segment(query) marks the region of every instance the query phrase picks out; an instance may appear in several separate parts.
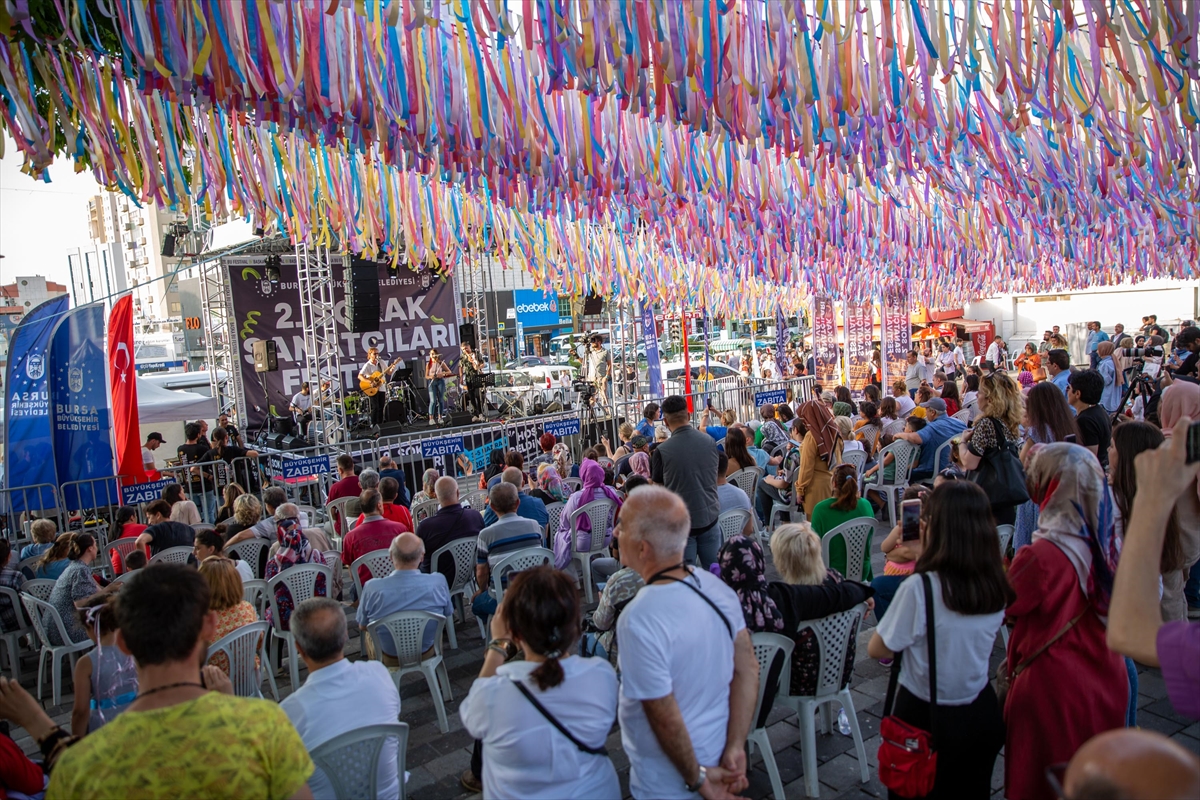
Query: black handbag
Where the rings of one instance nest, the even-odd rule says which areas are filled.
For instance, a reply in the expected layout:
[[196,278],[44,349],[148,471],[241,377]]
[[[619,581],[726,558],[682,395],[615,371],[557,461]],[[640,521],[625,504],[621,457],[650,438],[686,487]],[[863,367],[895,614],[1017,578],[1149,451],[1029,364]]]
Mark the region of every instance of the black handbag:
[[967,474],[968,478],[984,489],[992,506],[1016,506],[1026,502],[1030,499],[1026,488],[1024,471],[1020,461],[1015,443],[1009,442],[996,419],[984,416],[983,421],[992,423],[998,444],[984,452],[978,467]]

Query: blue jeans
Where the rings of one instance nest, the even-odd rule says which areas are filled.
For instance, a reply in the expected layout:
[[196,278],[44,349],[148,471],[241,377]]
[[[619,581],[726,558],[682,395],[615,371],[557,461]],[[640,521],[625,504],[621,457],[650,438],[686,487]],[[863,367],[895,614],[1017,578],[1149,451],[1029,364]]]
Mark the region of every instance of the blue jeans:
[[1188,608],[1200,608],[1200,562],[1198,562],[1191,567],[1188,579],[1185,586],[1185,595],[1187,602]]
[[442,416],[444,412],[445,380],[442,378],[437,378],[430,381],[428,385],[429,395],[429,399],[428,414],[431,419]]
[[473,615],[485,622],[494,614],[498,606],[496,598],[488,591],[484,591],[473,599],[471,606]]
[[689,536],[685,550],[684,562],[691,562],[698,554],[702,567],[707,570],[711,564],[717,560],[721,545],[721,537],[720,528],[715,522],[711,527],[698,535]]
[[872,580],[871,586],[875,591],[875,605],[874,612],[877,625],[881,622],[897,591],[900,584],[910,576],[880,575]]

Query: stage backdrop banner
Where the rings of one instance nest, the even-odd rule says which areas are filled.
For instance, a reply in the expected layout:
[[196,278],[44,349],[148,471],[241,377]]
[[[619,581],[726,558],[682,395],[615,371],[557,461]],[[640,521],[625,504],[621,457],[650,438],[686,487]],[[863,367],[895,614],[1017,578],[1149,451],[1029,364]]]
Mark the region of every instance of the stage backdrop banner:
[[90,508],[120,503],[115,481],[95,480],[115,476],[107,382],[108,361],[104,346],[105,307],[98,302],[70,311],[59,323],[52,335],[49,364],[51,413],[57,474],[60,484],[77,481],[96,481],[83,487],[62,486],[63,501],[67,509]]
[[874,367],[872,362],[873,350],[872,342],[874,321],[873,304],[868,300],[862,303],[850,304],[843,304],[843,315],[846,346],[847,385],[856,401],[862,397],[865,387],[871,380]]
[[108,363],[112,398],[113,432],[117,455],[117,473],[131,482],[139,483],[147,481],[141,450],[134,357],[132,302],[132,295],[127,295],[117,300],[112,309],[109,320],[108,345]]
[[814,295],[812,299],[812,340],[817,383],[829,391],[838,383],[838,339],[833,299],[825,295]]
[[[300,296],[294,256],[282,256],[279,282],[265,280],[265,256],[235,256],[221,259],[228,273],[237,345],[248,428],[252,430],[261,425],[269,409],[280,415],[286,415],[290,400],[304,381],[316,382],[314,376],[303,375],[304,343],[300,322]],[[378,265],[381,318],[378,330],[362,333],[350,333],[345,311],[343,268],[348,259],[336,256],[333,261],[335,316],[339,334],[343,397],[357,390],[357,371],[366,361],[366,350],[377,345],[383,363],[389,364],[398,357],[416,370],[423,369],[428,349],[436,347],[456,374],[459,351],[454,281],[444,281],[427,272],[415,273],[403,268],[393,272],[384,264]],[[256,374],[253,363],[253,344],[263,339],[276,342],[278,370]]]
[[911,324],[909,310],[909,294],[907,281],[898,280],[885,282],[881,288],[881,354],[883,366],[883,388],[890,387],[891,383],[906,376],[907,370],[907,355],[911,348]]
[[[8,488],[45,484],[56,485],[58,481],[55,469],[47,374],[50,334],[69,307],[68,297],[64,295],[44,302],[31,310],[18,325],[11,336],[7,367],[5,405],[5,444],[4,485]],[[43,488],[42,497],[18,492],[9,496],[10,510],[14,512],[54,508],[55,502],[51,491]]]

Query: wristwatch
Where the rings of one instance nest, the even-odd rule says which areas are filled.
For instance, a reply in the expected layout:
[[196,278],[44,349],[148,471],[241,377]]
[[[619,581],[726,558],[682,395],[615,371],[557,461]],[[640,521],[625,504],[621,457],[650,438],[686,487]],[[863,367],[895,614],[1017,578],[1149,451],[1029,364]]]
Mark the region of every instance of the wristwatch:
[[699,766],[698,778],[694,784],[685,784],[686,791],[693,794],[699,791],[700,789],[706,781],[706,768],[703,766]]
[[506,662],[511,660],[516,656],[518,649],[514,643],[509,639],[493,639],[488,643],[487,648],[495,651],[503,655]]

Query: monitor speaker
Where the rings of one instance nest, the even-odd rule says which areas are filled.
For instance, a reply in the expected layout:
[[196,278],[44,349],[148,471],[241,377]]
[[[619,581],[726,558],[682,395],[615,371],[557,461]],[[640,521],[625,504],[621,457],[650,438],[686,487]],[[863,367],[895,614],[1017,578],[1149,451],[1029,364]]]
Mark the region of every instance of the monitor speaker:
[[165,233],[163,237],[161,249],[161,255],[165,257],[174,257],[176,252],[177,236],[173,233]]
[[464,323],[459,325],[459,338],[460,344],[470,344],[474,350],[478,350],[476,330],[474,323]]
[[272,340],[261,340],[253,343],[253,353],[255,372],[260,373],[276,371],[278,367],[277,360],[277,344]]
[[380,325],[381,309],[378,266],[373,262],[354,259],[344,270],[346,314],[350,330],[356,333],[377,331]]
[[292,450],[301,449],[308,446],[308,442],[302,437],[295,435],[288,435],[283,438],[280,449]]

